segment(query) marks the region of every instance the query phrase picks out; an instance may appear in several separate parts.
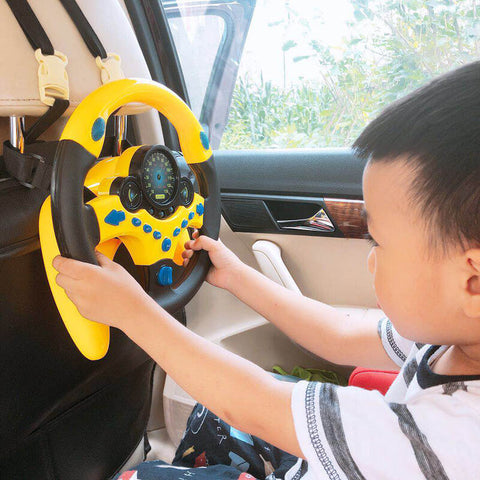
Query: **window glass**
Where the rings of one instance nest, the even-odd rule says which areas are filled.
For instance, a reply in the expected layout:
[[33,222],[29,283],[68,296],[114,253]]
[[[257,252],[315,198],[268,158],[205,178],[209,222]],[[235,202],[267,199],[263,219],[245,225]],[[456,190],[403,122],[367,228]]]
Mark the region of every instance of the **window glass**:
[[192,108],[208,136],[213,149],[218,148],[227,120],[241,57],[257,0],[162,0],[179,57]]
[[401,1],[377,0],[294,1],[257,0],[254,14],[240,66],[228,120],[220,149],[326,147],[349,146],[363,128],[383,107],[439,74],[479,57],[480,9],[474,0],[405,0]]
[[200,119],[203,103],[218,50],[223,38],[225,27],[225,23],[222,17],[215,15],[205,15],[206,6],[191,5],[179,2],[180,9],[173,14],[173,10],[167,8],[170,2],[166,2],[166,9],[169,20],[169,24],[178,54],[191,104],[192,111]]

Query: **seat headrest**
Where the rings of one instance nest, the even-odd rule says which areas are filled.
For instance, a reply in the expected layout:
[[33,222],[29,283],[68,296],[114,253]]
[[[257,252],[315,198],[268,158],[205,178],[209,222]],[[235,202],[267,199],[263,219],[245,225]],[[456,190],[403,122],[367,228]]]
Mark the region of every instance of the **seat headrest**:
[[[0,117],[4,116],[21,115],[40,116],[49,108],[40,101],[38,82],[38,64],[32,48],[6,2],[0,2]],[[102,84],[99,68],[75,26],[62,5],[58,0],[29,0],[29,4],[46,32],[54,48],[66,55],[68,59],[67,72],[69,77],[70,97],[70,107],[64,114],[69,115],[85,96]],[[79,6],[107,51],[120,55],[122,69],[126,77],[150,78],[148,68],[130,22],[122,6],[121,0],[76,0]],[[129,114],[139,113],[150,109],[144,105],[132,104],[122,109],[122,113]]]

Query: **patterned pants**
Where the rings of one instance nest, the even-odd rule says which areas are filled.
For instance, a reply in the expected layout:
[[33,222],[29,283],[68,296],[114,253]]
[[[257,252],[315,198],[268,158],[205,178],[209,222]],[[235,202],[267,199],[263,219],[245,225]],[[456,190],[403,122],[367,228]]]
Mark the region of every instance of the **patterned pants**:
[[233,428],[198,403],[193,410],[187,422],[187,427],[174,459],[171,465],[161,461],[144,462],[133,469],[116,476],[114,480],[188,480],[193,477],[197,480],[217,479],[236,480],[246,480],[265,479],[272,480],[285,478],[285,474],[298,462],[297,458],[257,438]]

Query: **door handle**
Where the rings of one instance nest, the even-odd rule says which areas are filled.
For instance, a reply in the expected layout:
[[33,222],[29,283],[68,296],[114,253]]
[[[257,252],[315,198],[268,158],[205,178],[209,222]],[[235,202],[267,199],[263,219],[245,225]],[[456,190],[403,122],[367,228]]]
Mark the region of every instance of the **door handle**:
[[290,273],[281,256],[281,249],[275,244],[269,241],[259,240],[252,245],[252,249],[255,257],[263,274],[267,277],[290,290],[301,293],[295,281]]
[[281,229],[300,230],[316,231],[325,232],[332,232],[335,230],[335,226],[323,208],[322,208],[310,217],[306,218],[299,219],[285,220],[276,220],[277,224]]

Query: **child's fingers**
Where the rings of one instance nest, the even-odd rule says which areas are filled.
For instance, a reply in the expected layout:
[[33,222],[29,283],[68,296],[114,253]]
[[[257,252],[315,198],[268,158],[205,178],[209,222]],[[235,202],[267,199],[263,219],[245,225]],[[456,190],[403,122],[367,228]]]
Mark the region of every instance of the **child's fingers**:
[[103,268],[108,267],[115,263],[111,259],[100,252],[96,250],[95,252],[99,265]]
[[77,282],[77,280],[73,278],[72,277],[62,273],[58,273],[56,277],[56,284],[65,290],[68,291],[72,290],[75,286]]
[[187,244],[189,244],[194,241],[199,237],[199,230],[195,228],[192,234],[192,240],[187,241],[184,246],[186,247],[184,248],[190,248],[192,247],[187,247]]
[[52,260],[52,265],[58,272],[66,275],[71,277],[75,279],[80,279],[84,275],[85,269],[87,265],[82,262],[76,260],[58,256]]
[[182,257],[185,259],[190,259],[192,256],[194,252],[190,249],[187,249],[182,252]]
[[217,242],[209,237],[203,235],[196,238],[198,239],[187,241],[185,244],[185,248],[195,250],[195,251],[200,250],[204,250],[209,251],[213,250],[216,246]]

